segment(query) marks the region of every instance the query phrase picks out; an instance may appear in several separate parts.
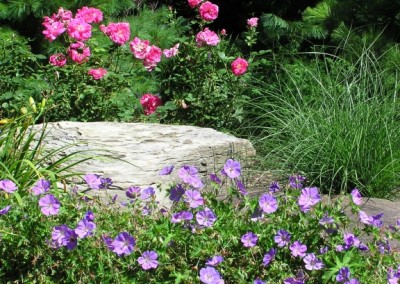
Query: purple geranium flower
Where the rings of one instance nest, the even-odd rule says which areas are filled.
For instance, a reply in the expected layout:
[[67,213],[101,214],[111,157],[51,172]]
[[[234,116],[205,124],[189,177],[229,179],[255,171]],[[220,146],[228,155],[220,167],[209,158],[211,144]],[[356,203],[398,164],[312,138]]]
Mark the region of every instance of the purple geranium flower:
[[4,215],[8,213],[10,211],[11,207],[9,204],[8,206],[4,207],[6,208],[0,209],[0,215]]
[[312,253],[308,253],[303,259],[303,260],[305,264],[305,268],[308,270],[318,270],[322,269],[324,265],[323,265],[322,261],[315,256],[316,255]]
[[197,177],[198,170],[193,166],[185,165],[178,170],[178,175],[181,180],[185,183],[186,183],[190,184],[193,178],[196,177]]
[[304,284],[305,282],[305,275],[303,271],[304,270],[299,270],[295,277],[292,277],[285,279],[283,283],[286,284]]
[[361,205],[362,203],[362,197],[358,189],[356,188],[352,190],[351,194],[353,203],[357,205]]
[[51,194],[50,194],[43,196],[39,201],[39,205],[41,208],[41,212],[45,215],[47,216],[52,215],[57,215],[59,212],[60,206],[61,206],[59,201]]
[[172,223],[179,223],[183,221],[188,221],[193,219],[193,214],[191,212],[187,211],[183,211],[176,213],[172,215],[171,220]]
[[217,218],[214,212],[210,209],[206,207],[204,210],[197,212],[196,216],[196,220],[199,225],[206,227],[211,227],[217,219]]
[[144,270],[148,270],[153,268],[157,268],[158,266],[158,262],[157,260],[158,256],[156,252],[154,251],[146,251],[142,253],[142,254],[137,260]]
[[90,189],[94,189],[97,190],[101,188],[102,184],[102,182],[100,176],[96,174],[86,174],[83,178],[86,183]]
[[350,275],[350,271],[348,267],[343,267],[341,268],[340,268],[338,273],[336,277],[336,281],[341,283],[344,282],[349,281]]
[[199,191],[195,190],[186,190],[184,200],[185,202],[189,203],[189,207],[192,208],[196,208],[199,206],[205,205],[204,204],[204,200]]
[[96,224],[86,219],[84,219],[80,221],[79,222],[77,226],[74,231],[79,238],[83,238],[91,236],[95,233],[93,232],[96,228]]
[[241,241],[245,247],[254,247],[257,243],[258,239],[257,235],[256,235],[252,232],[248,232],[241,237]]
[[133,199],[137,198],[140,194],[141,190],[141,188],[136,186],[132,186],[128,188],[125,193],[128,198]]
[[159,175],[170,175],[172,172],[174,168],[174,166],[172,165],[168,166],[166,166],[160,171]]
[[299,241],[295,241],[291,246],[290,244],[291,255],[295,257],[300,256],[298,257],[303,257],[307,254],[305,253],[307,250],[307,246],[303,244]]
[[388,268],[387,278],[388,282],[388,284],[398,284],[398,280],[400,280],[400,265],[396,271],[391,267]]
[[221,178],[220,180],[216,174],[210,174],[209,176],[211,181],[212,181],[220,185],[222,183]]
[[237,186],[239,191],[242,195],[246,195],[248,194],[247,190],[244,185],[239,179],[235,179],[236,186]]
[[122,232],[112,241],[113,251],[119,256],[125,256],[131,254],[135,245],[136,242],[133,236],[132,236],[127,232]]
[[327,233],[331,234],[337,231],[338,227],[339,226],[335,223],[333,218],[329,216],[327,212],[325,212],[323,218],[320,219],[319,222],[320,225],[323,226],[323,227]]
[[218,255],[217,255],[207,260],[205,264],[211,266],[215,267],[216,266],[221,263],[224,259],[222,256]]
[[142,191],[140,196],[141,200],[146,201],[150,201],[155,195],[155,189],[153,187],[149,187],[143,190]]
[[16,185],[13,181],[6,179],[4,180],[0,180],[0,189],[1,189],[8,193],[12,193],[18,189]]
[[39,179],[41,180],[38,180],[34,187],[31,189],[34,195],[38,195],[43,194],[49,191],[51,185],[50,181],[43,179]]
[[277,199],[272,195],[270,194],[263,194],[259,199],[259,205],[263,211],[264,212],[269,214],[274,212],[277,211],[278,207]]
[[306,178],[300,175],[294,175],[296,176],[291,176],[289,179],[289,183],[292,188],[297,189],[301,189],[303,186],[303,182],[304,182]]
[[108,189],[113,183],[111,179],[112,178],[100,178],[101,184],[99,188],[102,189]]
[[382,240],[377,241],[378,251],[379,249],[380,254],[390,253],[392,250],[392,248],[387,238],[385,238]]
[[381,219],[383,215],[383,213],[378,214],[373,216],[368,216],[364,211],[360,210],[359,213],[359,218],[362,223],[373,226],[378,228],[382,227],[383,223]]
[[228,159],[225,164],[223,169],[227,176],[232,179],[239,177],[241,174],[241,167],[240,162],[237,161],[232,159]]
[[103,233],[102,238],[107,247],[110,251],[114,251],[113,239],[107,235],[105,233],[104,235]]
[[177,184],[175,187],[171,188],[170,193],[169,199],[172,201],[177,202],[179,202],[180,201],[182,197],[185,192],[185,190],[181,184]]
[[209,266],[205,267],[207,268],[201,268],[200,271],[200,280],[202,283],[209,284],[215,284],[224,283],[219,272],[214,268]]
[[274,259],[276,255],[277,251],[277,249],[273,248],[272,248],[264,255],[263,260],[263,264],[264,266],[268,266]]
[[57,248],[63,246],[64,246],[69,250],[70,250],[74,249],[77,245],[77,236],[75,232],[70,228],[67,225],[63,224],[64,225],[56,226],[54,227],[52,233],[52,242],[56,247]]
[[303,189],[302,188],[301,194],[298,200],[298,203],[300,206],[301,211],[306,212],[308,212],[314,204],[315,205],[321,201],[321,197],[319,193],[319,191],[317,187],[307,187]]
[[93,212],[90,210],[89,210],[85,213],[84,218],[85,219],[89,221],[94,221],[95,217]]
[[192,178],[191,182],[189,184],[194,188],[199,189],[204,187],[204,185],[201,179],[196,174],[196,176]]
[[271,193],[275,193],[279,191],[280,190],[280,186],[278,182],[274,181],[275,182],[272,182],[269,188],[269,190]]
[[253,284],[266,284],[266,282],[258,278],[254,280]]
[[345,233],[343,237],[344,239],[344,249],[347,250],[351,248],[352,247],[358,248],[360,244],[360,241],[354,234],[350,233]]
[[281,229],[279,229],[275,237],[274,238],[275,243],[279,246],[277,247],[283,247],[289,244],[291,236],[290,233],[285,230]]

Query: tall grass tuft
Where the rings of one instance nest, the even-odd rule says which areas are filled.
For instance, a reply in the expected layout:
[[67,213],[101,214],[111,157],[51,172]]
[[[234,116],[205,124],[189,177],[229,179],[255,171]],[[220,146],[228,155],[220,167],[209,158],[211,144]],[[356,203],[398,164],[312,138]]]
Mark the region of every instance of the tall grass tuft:
[[247,108],[249,117],[253,117],[249,126],[257,136],[257,147],[265,154],[265,160],[271,167],[297,172],[304,172],[312,183],[328,189],[330,193],[346,192],[357,186],[368,196],[391,198],[400,182],[400,107],[397,83],[390,84],[386,82],[398,82],[397,73],[383,67],[383,57],[376,58],[370,48],[365,48],[362,53],[353,61],[335,55],[323,53],[309,53],[289,63],[277,67],[276,77],[269,83],[256,83],[255,92],[260,94]]

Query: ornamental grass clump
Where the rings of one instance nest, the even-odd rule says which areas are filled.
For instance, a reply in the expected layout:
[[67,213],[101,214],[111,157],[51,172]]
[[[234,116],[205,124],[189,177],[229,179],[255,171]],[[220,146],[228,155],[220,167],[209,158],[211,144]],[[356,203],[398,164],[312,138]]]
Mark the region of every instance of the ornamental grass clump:
[[[274,183],[259,197],[249,198],[242,180],[240,161],[229,159],[219,173],[212,173],[209,180],[202,180],[195,166],[185,165],[175,168],[169,164],[160,171],[160,176],[177,175],[181,182],[170,184],[164,192],[151,187],[130,186],[126,191],[126,198],[117,197],[108,190],[112,180],[90,173],[81,179],[88,189],[81,191],[73,184],[69,190],[59,190],[48,181],[39,180],[18,204],[16,195],[26,188],[17,188],[6,180],[0,180],[0,260],[0,278],[3,283],[25,281],[83,283],[97,282],[128,283],[368,283],[396,283],[400,279],[399,252],[392,248],[392,239],[400,240],[400,220],[395,224],[382,224],[380,215],[371,217],[360,209],[359,201],[365,201],[356,188],[350,196],[344,195],[324,203],[319,188],[308,185],[305,176],[292,176],[286,185]],[[354,214],[359,214],[360,221],[352,227],[347,216],[343,212],[343,206],[349,206]],[[170,206],[162,206],[158,197],[161,193],[171,202]]]

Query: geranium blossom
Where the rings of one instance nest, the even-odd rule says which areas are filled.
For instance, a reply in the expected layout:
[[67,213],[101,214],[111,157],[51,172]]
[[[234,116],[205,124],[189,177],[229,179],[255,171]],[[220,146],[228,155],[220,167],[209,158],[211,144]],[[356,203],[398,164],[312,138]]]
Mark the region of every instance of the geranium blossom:
[[59,212],[61,204],[60,203],[52,194],[48,194],[39,199],[39,205],[41,208],[41,212],[45,215],[47,216],[52,215],[57,215]]
[[203,29],[205,30],[199,32],[196,36],[196,42],[198,47],[201,47],[205,45],[214,46],[219,45],[217,44],[221,41],[220,40],[217,34],[207,28]]
[[231,69],[232,71],[235,76],[239,76],[243,74],[247,71],[248,66],[248,62],[244,59],[239,57],[238,58],[234,60],[231,64]]
[[228,159],[225,164],[224,167],[224,171],[228,177],[233,179],[239,177],[241,173],[241,167],[240,162],[232,159]]
[[113,248],[113,252],[114,252],[119,256],[125,256],[131,254],[136,243],[136,242],[133,236],[132,236],[127,232],[122,232],[112,241],[111,246]]
[[215,20],[218,16],[219,8],[218,6],[208,1],[207,1],[200,5],[199,10],[200,15],[203,20],[207,21],[211,21]]
[[82,42],[87,40],[91,37],[92,27],[90,24],[86,23],[83,19],[80,18],[70,19],[67,30],[69,36],[74,39]]
[[52,55],[51,55],[49,59],[49,62],[51,65],[61,67],[65,65],[67,60],[66,59],[65,55],[61,53],[57,53]]
[[362,203],[362,198],[361,194],[357,188],[356,188],[351,191],[351,195],[353,203],[357,205],[361,205]]
[[146,251],[142,253],[142,255],[138,258],[138,262],[142,267],[142,269],[147,270],[154,268],[157,268],[158,264],[157,258],[159,257],[155,251]]
[[49,191],[51,185],[50,181],[44,179],[40,179],[31,190],[33,194],[34,195],[38,195],[43,194]]
[[206,227],[211,227],[217,219],[217,218],[214,212],[210,209],[206,207],[205,209],[197,212],[196,216],[196,220],[199,225]]
[[4,180],[0,180],[0,189],[8,193],[12,193],[18,189],[18,188],[14,182],[10,180],[6,179]]
[[95,69],[90,69],[88,72],[88,74],[92,76],[94,80],[98,80],[102,78],[107,74],[107,70],[103,68],[97,68]]
[[298,200],[298,203],[300,207],[302,212],[308,212],[311,208],[311,207],[315,205],[321,201],[321,197],[319,193],[319,191],[317,187],[307,187],[303,189],[302,188],[301,194]]
[[111,23],[107,26],[101,25],[100,27],[101,31],[105,34],[115,43],[119,45],[123,45],[124,44],[129,40],[130,34],[130,28],[129,23],[125,22],[121,22],[117,23]]
[[269,214],[274,212],[277,211],[278,207],[277,199],[272,195],[270,194],[263,194],[259,199],[259,206],[261,207],[262,211]]
[[63,246],[64,246],[69,250],[70,250],[74,249],[77,245],[77,236],[75,232],[70,228],[66,225],[64,224],[59,226],[55,226],[52,231],[52,244],[57,248]]

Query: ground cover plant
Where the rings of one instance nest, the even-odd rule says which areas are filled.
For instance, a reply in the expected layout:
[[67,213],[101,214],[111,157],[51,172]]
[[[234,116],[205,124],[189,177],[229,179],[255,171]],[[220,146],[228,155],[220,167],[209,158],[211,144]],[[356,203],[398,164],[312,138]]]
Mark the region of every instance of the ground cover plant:
[[[189,165],[176,169],[172,166],[166,166],[160,171],[160,175],[179,175],[179,184],[171,184],[166,194],[172,203],[171,207],[161,207],[153,187],[141,188],[133,185],[126,190],[126,200],[120,200],[115,196],[109,196],[108,202],[100,199],[112,183],[112,179],[89,173],[83,177],[87,189],[82,191],[72,184],[68,189],[58,189],[47,179],[39,179],[32,187],[18,188],[13,181],[6,179],[0,181],[1,264],[0,277],[6,283],[98,282],[163,283],[369,283],[396,283],[400,277],[399,256],[397,250],[393,250],[389,241],[400,238],[400,220],[395,224],[382,224],[381,215],[369,216],[360,208],[363,199],[357,188],[348,195],[343,195],[329,204],[323,202],[319,189],[307,184],[305,177],[299,175],[291,176],[287,184],[273,182],[260,197],[248,198],[247,190],[241,181],[242,170],[239,161],[228,159],[220,172],[210,175],[209,180],[202,180],[196,168]],[[343,214],[342,203],[347,197],[351,200],[349,205],[360,220],[360,227],[349,227],[349,219]],[[23,196],[22,202],[16,202],[16,194]],[[371,236],[368,242],[364,240],[365,235]]]

